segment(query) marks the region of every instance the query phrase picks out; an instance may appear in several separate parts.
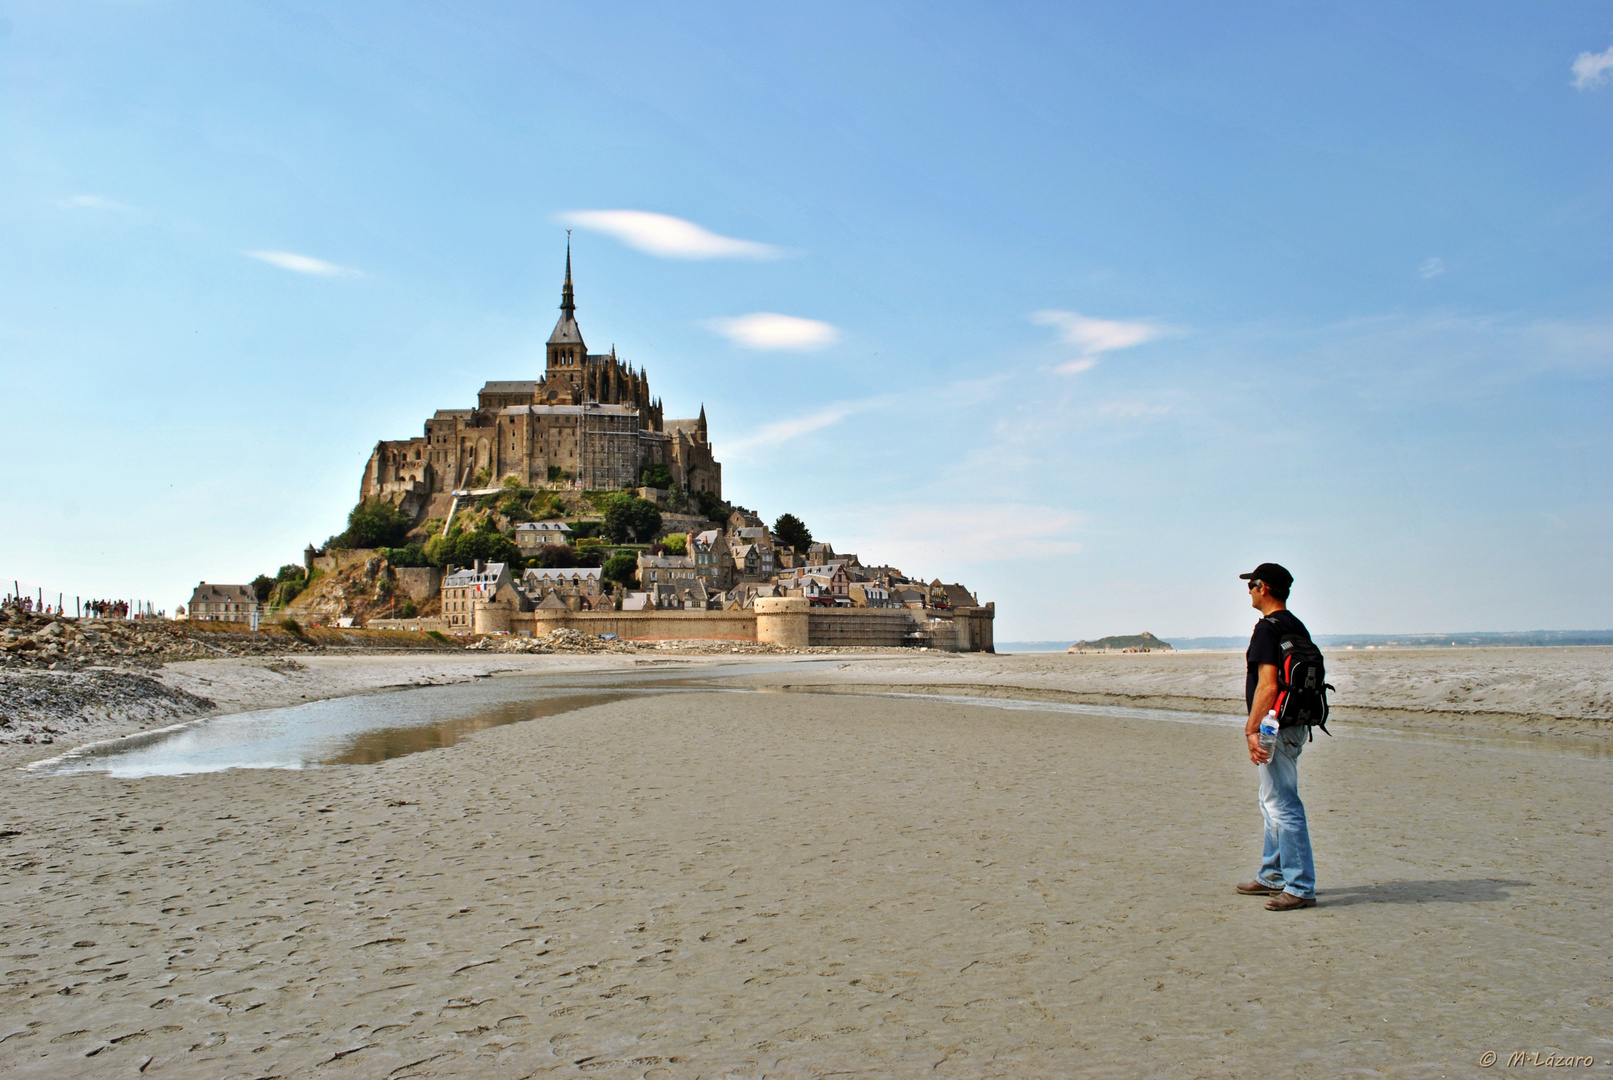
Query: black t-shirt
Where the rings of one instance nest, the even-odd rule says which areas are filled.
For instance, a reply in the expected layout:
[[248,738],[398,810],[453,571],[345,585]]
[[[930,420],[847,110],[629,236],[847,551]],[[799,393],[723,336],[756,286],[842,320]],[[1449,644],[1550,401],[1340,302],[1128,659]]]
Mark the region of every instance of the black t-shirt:
[[1286,633],[1296,633],[1309,640],[1310,636],[1304,624],[1288,610],[1284,609],[1272,613],[1271,617],[1281,624],[1281,631],[1264,617],[1255,626],[1246,655],[1247,666],[1246,687],[1246,709],[1251,709],[1258,684],[1258,669],[1261,664],[1280,665],[1279,639]]

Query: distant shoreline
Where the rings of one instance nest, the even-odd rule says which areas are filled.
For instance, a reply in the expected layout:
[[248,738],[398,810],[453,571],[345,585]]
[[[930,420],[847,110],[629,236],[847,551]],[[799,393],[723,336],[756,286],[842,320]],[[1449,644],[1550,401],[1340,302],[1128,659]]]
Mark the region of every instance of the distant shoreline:
[[[1613,630],[1585,631],[1477,632],[1446,634],[1316,635],[1316,642],[1320,647],[1337,649],[1444,648],[1605,646],[1613,645]],[[1173,637],[1162,634],[1160,639],[1177,651],[1217,651],[1242,650],[1247,644],[1247,637]],[[1021,641],[997,641],[995,650],[1001,653],[1065,651],[1080,638],[1064,640]]]

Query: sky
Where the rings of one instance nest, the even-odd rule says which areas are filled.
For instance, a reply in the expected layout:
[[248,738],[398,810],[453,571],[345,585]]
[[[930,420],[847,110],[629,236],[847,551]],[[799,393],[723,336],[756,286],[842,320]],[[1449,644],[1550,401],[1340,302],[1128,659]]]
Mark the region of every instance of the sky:
[[644,366],[669,418],[706,411],[728,498],[772,518],[791,511],[839,551],[966,585],[997,606],[998,640],[1246,633],[1254,617],[1237,574],[1270,559],[1294,572],[1293,608],[1318,634],[1613,628],[1613,9],[1605,4],[596,5],[0,0],[0,577],[51,592],[184,604],[197,581],[247,582],[342,528],[376,440],[414,437],[435,408],[471,406],[483,381],[539,376],[572,230],[578,320],[590,347]]

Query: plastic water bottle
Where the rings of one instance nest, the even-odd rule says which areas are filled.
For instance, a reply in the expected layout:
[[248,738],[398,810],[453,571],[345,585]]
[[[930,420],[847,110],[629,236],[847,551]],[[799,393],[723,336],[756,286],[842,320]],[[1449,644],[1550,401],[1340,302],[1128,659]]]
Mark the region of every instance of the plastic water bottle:
[[1278,740],[1279,724],[1274,708],[1267,715],[1260,724],[1258,735],[1258,746],[1269,754],[1274,755]]

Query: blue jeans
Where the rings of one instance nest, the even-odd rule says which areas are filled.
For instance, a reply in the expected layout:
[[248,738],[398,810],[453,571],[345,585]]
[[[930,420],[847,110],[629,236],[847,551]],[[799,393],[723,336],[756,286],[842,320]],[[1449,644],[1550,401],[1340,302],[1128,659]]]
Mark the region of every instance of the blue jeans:
[[1259,799],[1264,822],[1264,849],[1258,879],[1265,884],[1303,898],[1315,896],[1315,873],[1304,806],[1299,797],[1297,761],[1305,746],[1309,729],[1300,726],[1281,730],[1271,761],[1259,767],[1260,782]]

